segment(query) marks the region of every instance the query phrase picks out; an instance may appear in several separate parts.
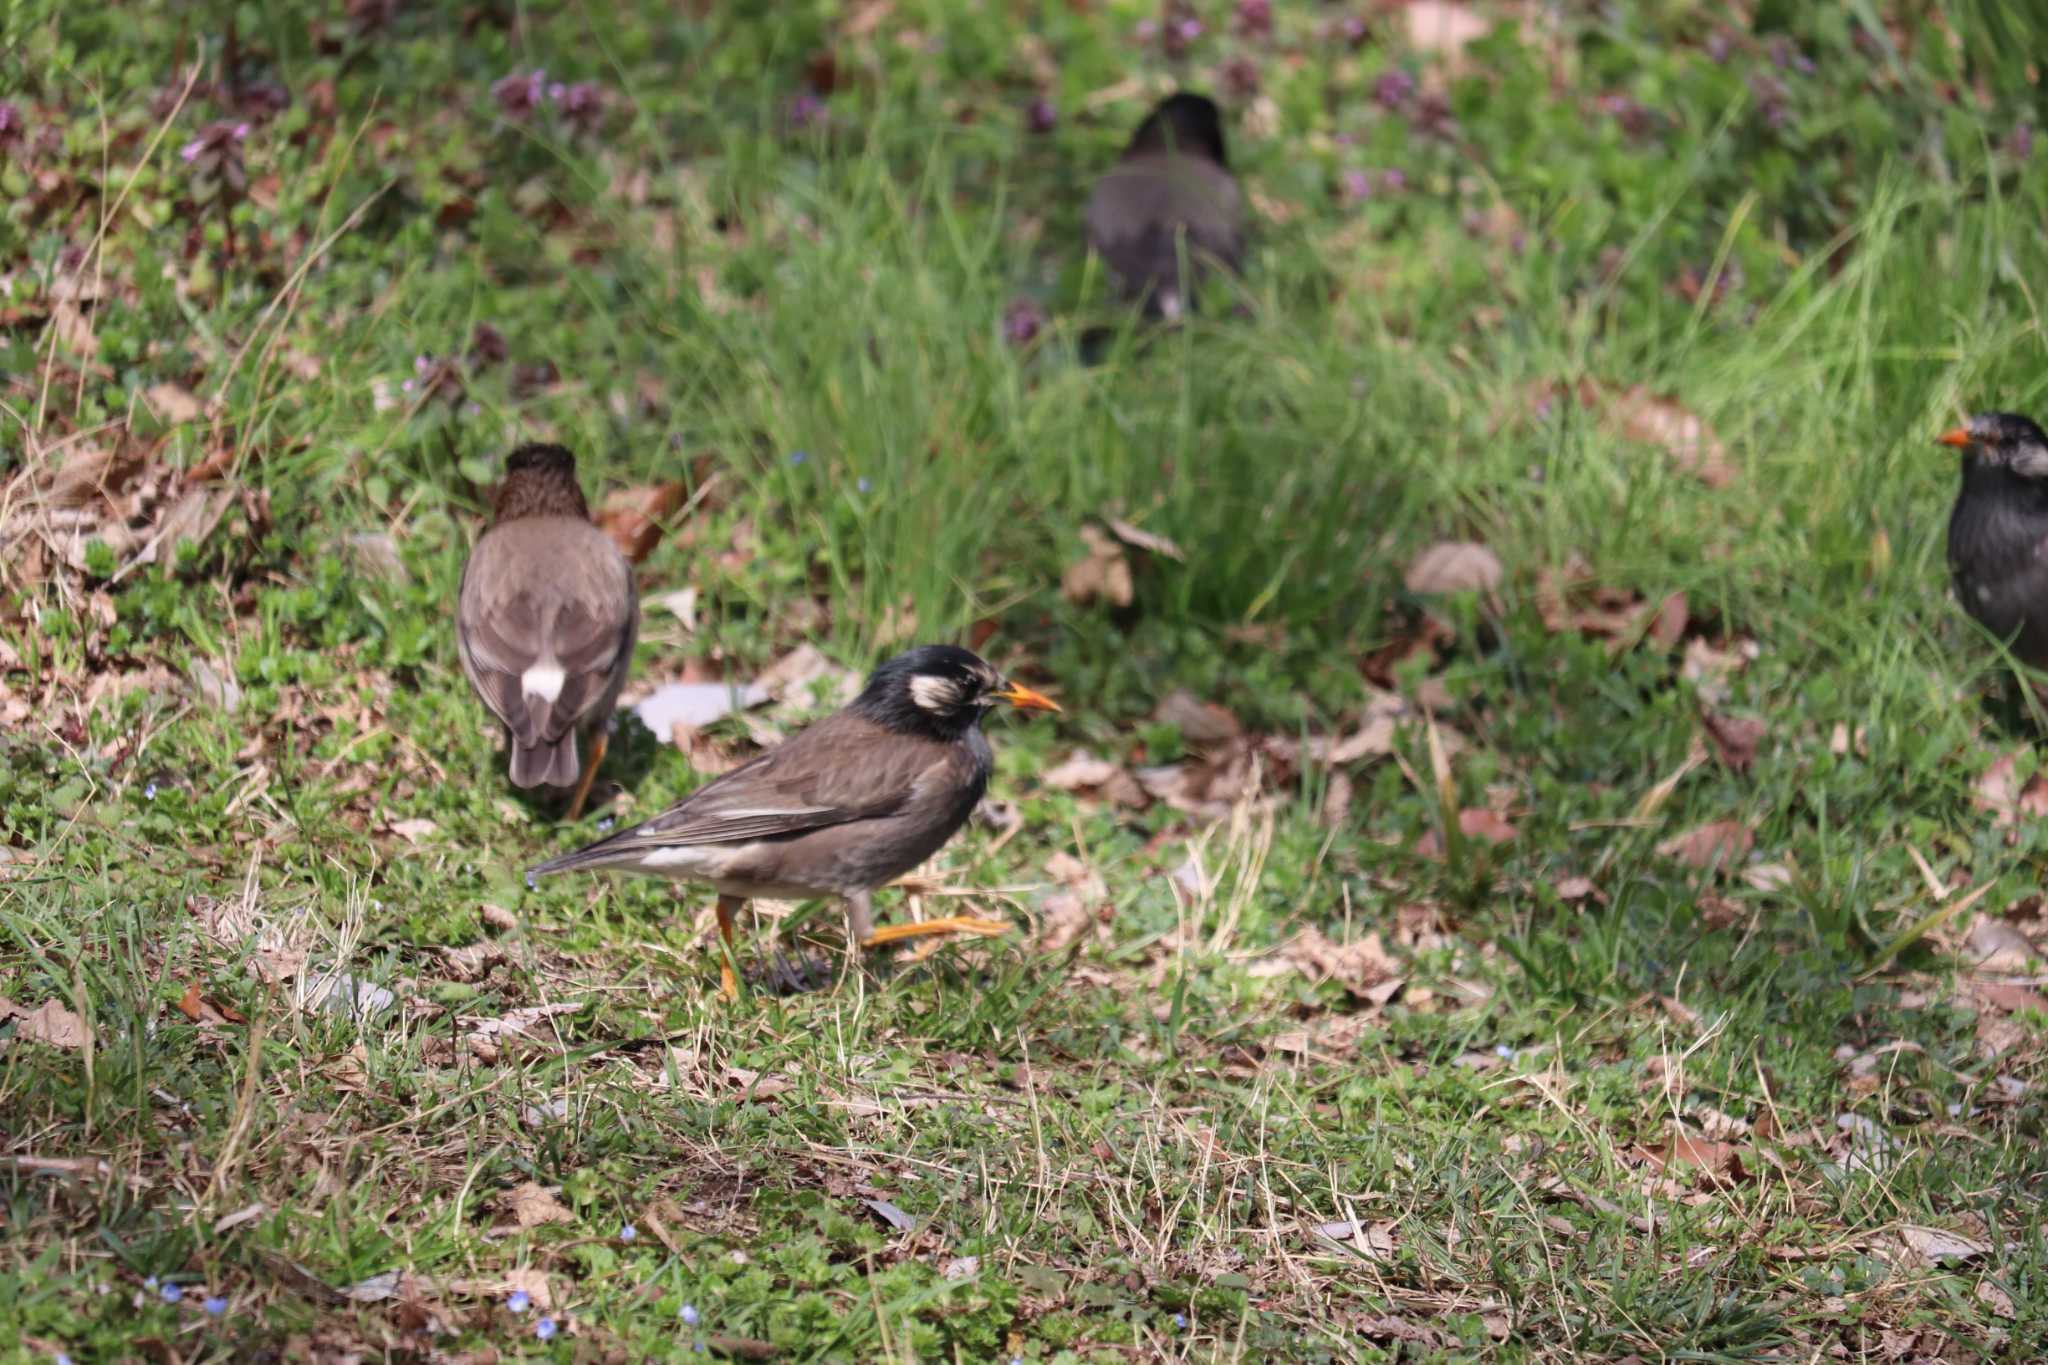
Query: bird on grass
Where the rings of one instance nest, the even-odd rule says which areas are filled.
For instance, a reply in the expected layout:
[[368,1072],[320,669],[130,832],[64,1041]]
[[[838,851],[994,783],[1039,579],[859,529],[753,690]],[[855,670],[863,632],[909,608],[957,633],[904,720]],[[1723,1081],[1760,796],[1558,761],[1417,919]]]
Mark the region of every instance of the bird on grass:
[[1148,317],[1177,321],[1190,305],[1188,295],[1205,271],[1217,265],[1238,271],[1244,251],[1244,210],[1242,193],[1227,164],[1221,116],[1216,103],[1203,96],[1181,91],[1162,100],[1138,127],[1116,166],[1094,185],[1085,213],[1088,242],[1108,266],[1121,297],[1142,304]]
[[710,884],[716,891],[718,925],[725,949],[720,988],[729,999],[739,990],[731,962],[735,911],[747,899],[840,897],[846,904],[850,941],[856,949],[940,933],[1000,934],[1009,928],[1004,922],[961,917],[875,928],[872,893],[935,854],[965,823],[985,793],[995,761],[981,721],[998,702],[1023,710],[1060,711],[1051,698],[1008,680],[973,652],[952,646],[926,644],[879,665],[855,700],[773,750],[714,780],[671,808],[639,825],[532,868],[528,879],[569,871],[611,869]]
[[[512,452],[494,499],[494,522],[479,540],[465,565],[455,626],[461,663],[478,696],[504,725],[510,742],[510,778],[517,787],[574,787],[567,818],[579,818],[607,746],[607,724],[627,675],[637,631],[637,597],[631,567],[609,537],[593,524],[577,477],[574,455],[557,444],[527,444]],[[588,760],[579,765],[579,730],[588,738]]]
[[1990,632],[2006,641],[2015,657],[2033,668],[2048,668],[2048,437],[2030,418],[2008,413],[1989,412],[1973,415],[1966,425],[1938,436],[1938,443],[1962,451],[1961,483],[1947,529],[1947,557],[1955,594],[1965,609]]

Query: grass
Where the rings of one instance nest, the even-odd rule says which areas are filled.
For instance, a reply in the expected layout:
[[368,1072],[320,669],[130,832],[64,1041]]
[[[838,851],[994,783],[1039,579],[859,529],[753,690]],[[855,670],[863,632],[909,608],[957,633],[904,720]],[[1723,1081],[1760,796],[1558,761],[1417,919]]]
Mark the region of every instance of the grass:
[[[0,1000],[0,1339],[5,1360],[733,1356],[798,1360],[2035,1359],[2048,1328],[2042,1219],[2041,832],[1988,809],[1984,775],[2008,753],[2018,794],[2037,766],[1997,649],[1946,601],[1940,532],[1954,473],[1927,441],[1963,410],[2042,408],[2043,194],[2025,25],[1994,5],[1759,12],[1753,31],[1686,3],[1536,14],[1448,54],[1387,10],[1354,50],[1326,8],[1278,6],[1272,37],[1246,36],[1220,5],[1184,62],[1133,36],[1150,7],[887,6],[520,8],[400,12],[25,5],[1,19],[25,138],[0,144],[0,526]],[[521,869],[590,836],[515,792],[452,653],[446,611],[500,455],[541,435],[575,447],[593,492],[681,480],[687,506],[639,568],[646,614],[636,677],[749,677],[803,642],[858,670],[910,638],[967,638],[1061,696],[1066,715],[994,734],[1015,828],[975,825],[931,871],[1020,932],[802,994],[719,1002],[704,897],[619,880],[522,883]],[[1132,332],[1079,246],[1082,187],[1170,78],[1210,87],[1242,56],[1262,85],[1231,100],[1232,156],[1258,207],[1252,262],[1189,327]],[[819,707],[799,697],[676,747],[625,725],[604,818],[642,817]],[[1185,560],[1130,550],[1131,604],[1069,601],[1060,578],[1110,515],[1172,539]],[[536,68],[607,92],[596,123],[504,108],[492,83]],[[1405,581],[1420,550],[1482,541],[1504,569],[1491,591],[1435,595]],[[247,119],[248,192],[221,203],[181,151],[210,121]],[[763,913],[746,961],[837,947],[834,912]],[[1060,785],[1076,749],[1137,777],[1177,771],[1180,802]],[[1674,840],[1719,821],[1750,841],[1722,868],[1689,866]],[[1174,690],[1227,707],[1246,737],[1199,742]],[[1413,723],[1329,761],[1398,692]],[[1726,477],[1702,479],[1687,417],[1710,429]],[[143,556],[178,506],[204,533]],[[1046,318],[1022,346],[1003,324],[1020,299]],[[459,400],[422,392],[452,359]]]

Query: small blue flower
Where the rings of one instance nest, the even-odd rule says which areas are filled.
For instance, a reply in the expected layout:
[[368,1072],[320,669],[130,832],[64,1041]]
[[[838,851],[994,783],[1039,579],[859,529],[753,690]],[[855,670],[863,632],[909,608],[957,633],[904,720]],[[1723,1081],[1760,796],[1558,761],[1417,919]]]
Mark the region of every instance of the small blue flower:
[[800,466],[806,462],[809,457],[806,450],[798,450],[791,453],[788,458],[789,465]]
[[73,1365],[72,1359],[67,1353],[59,1351],[54,1357],[53,1365]]
[[605,817],[598,822],[597,827],[599,832],[608,831],[614,824],[614,817]]
[[151,1291],[155,1291],[159,1286],[159,1279],[153,1275],[145,1279],[144,1284],[144,1288]]
[[158,1292],[165,1303],[174,1304],[180,1302],[183,1296],[183,1290],[181,1286],[175,1283],[164,1283]]
[[533,872],[529,871],[525,874],[525,882],[528,889],[531,890],[537,889],[537,884],[535,876]]
[[146,785],[143,793],[146,800],[154,801],[158,788],[156,782],[152,781]]
[[700,1315],[698,1310],[694,1305],[686,1303],[679,1309],[679,1316],[684,1324],[693,1327],[697,1326],[700,1321]]
[[529,1308],[531,1300],[528,1291],[521,1289],[515,1291],[507,1298],[506,1306],[512,1313],[523,1313]]
[[1173,1319],[1176,1329],[1185,1329],[1188,1324],[1188,1320],[1185,1314],[1176,1312]]
[[552,1316],[544,1316],[537,1321],[535,1327],[535,1336],[542,1341],[550,1340],[557,1333],[557,1325]]
[[628,1222],[621,1227],[619,1234],[620,1240],[627,1242],[633,1242],[637,1237],[637,1230],[634,1224]]
[[220,1317],[226,1313],[228,1306],[228,1301],[225,1296],[215,1295],[206,1298],[202,1304],[204,1310],[209,1316]]
[[872,488],[871,480],[864,476],[857,480],[857,487],[858,491],[864,494],[870,492]]
[[1511,1046],[1503,1043],[1495,1046],[1495,1055],[1505,1060],[1512,1060],[1517,1054],[1517,1050]]

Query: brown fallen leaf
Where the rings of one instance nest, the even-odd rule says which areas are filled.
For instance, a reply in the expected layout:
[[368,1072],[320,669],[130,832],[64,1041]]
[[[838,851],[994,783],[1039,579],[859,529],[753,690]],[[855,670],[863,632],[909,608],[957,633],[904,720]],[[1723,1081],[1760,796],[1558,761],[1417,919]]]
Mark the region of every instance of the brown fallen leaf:
[[64,1049],[79,1049],[85,1045],[87,1034],[84,1020],[53,998],[33,1010],[0,996],[0,1023],[10,1018],[17,1020],[16,1036]]
[[1121,545],[1101,529],[1091,524],[1083,524],[1078,532],[1087,548],[1085,556],[1071,565],[1062,573],[1061,594],[1074,605],[1086,605],[1099,599],[1115,607],[1128,607],[1133,600],[1134,588],[1129,562]]
[[246,1019],[231,1007],[220,1004],[205,997],[197,981],[190,982],[176,1007],[190,1020],[199,1024],[244,1023]]
[[1501,813],[1489,807],[1460,809],[1458,819],[1461,833],[1470,838],[1476,838],[1496,844],[1512,841],[1517,835],[1516,827]]
[[2007,921],[1995,915],[1979,914],[1974,919],[1967,936],[1967,953],[1972,965],[1980,971],[2017,974],[2028,971],[2032,962],[2040,955],[2031,941]]
[[1641,1153],[1660,1173],[1679,1166],[1691,1167],[1699,1184],[1709,1187],[1725,1186],[1743,1182],[1749,1178],[1742,1161],[1740,1148],[1731,1143],[1707,1139],[1693,1134],[1674,1124],[1665,1144],[1656,1149],[1643,1149]]
[[1609,413],[1627,439],[1661,447],[1680,470],[1692,475],[1710,487],[1722,488],[1733,480],[1735,472],[1719,439],[1702,419],[1671,397],[1655,395],[1645,385],[1637,384],[1613,397]]
[[1406,984],[1398,963],[1386,950],[1377,932],[1346,944],[1328,940],[1318,928],[1309,927],[1248,968],[1248,974],[1258,979],[1298,972],[1316,982],[1332,980],[1343,986],[1350,994],[1373,1005],[1384,1005]]
[[1982,774],[1973,786],[1972,804],[1975,809],[1991,815],[1996,827],[2011,827],[2023,816],[2036,818],[2048,814],[2048,775],[2037,773],[2021,784],[2014,769],[2019,755],[2016,751],[2001,756]]
[[205,410],[201,400],[183,385],[173,382],[162,382],[145,389],[143,396],[148,406],[158,419],[166,425],[175,426],[198,419]]
[[1559,879],[1552,884],[1552,889],[1561,901],[1572,903],[1584,900],[1590,900],[1598,904],[1605,904],[1607,898],[1589,878],[1574,875]]
[[1422,595],[1463,591],[1489,591],[1500,585],[1504,572],[1500,560],[1486,545],[1475,542],[1441,542],[1425,548],[1414,557],[1404,574],[1404,584],[1410,592]]
[[1911,1257],[1928,1266],[1966,1262],[1989,1254],[1992,1248],[1987,1241],[1942,1229],[1918,1225],[1905,1224],[1897,1229],[1898,1243]]
[[1185,562],[1186,554],[1175,542],[1165,536],[1143,530],[1130,523],[1114,517],[1106,518],[1106,526],[1116,538],[1128,546],[1180,562]]
[[1741,821],[1725,820],[1707,823],[1672,837],[1657,845],[1657,852],[1701,870],[1724,870],[1732,867],[1748,855],[1754,843],[1754,833]]
[[1758,748],[1768,731],[1767,722],[1755,717],[1727,717],[1704,706],[1700,708],[1701,720],[1716,755],[1724,766],[1737,773],[1746,773],[1753,764]]
[[1160,701],[1153,715],[1155,722],[1175,725],[1185,743],[1201,746],[1225,743],[1243,734],[1242,724],[1231,711],[1217,703],[1203,701],[1185,689],[1175,689]]
[[658,544],[665,529],[663,524],[683,503],[687,494],[686,484],[679,480],[664,483],[617,490],[607,496],[596,518],[597,523],[611,538],[630,563],[638,564],[646,558]]
[[500,1196],[500,1202],[521,1228],[529,1228],[545,1224],[572,1224],[575,1220],[573,1213],[558,1200],[554,1189],[529,1180]]

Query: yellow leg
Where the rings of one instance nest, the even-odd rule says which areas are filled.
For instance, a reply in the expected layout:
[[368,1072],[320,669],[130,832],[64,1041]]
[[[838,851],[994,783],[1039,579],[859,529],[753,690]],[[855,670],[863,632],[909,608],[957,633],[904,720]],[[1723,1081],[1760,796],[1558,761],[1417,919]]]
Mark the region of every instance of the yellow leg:
[[715,904],[721,941],[721,994],[727,1001],[736,1001],[739,996],[739,981],[733,965],[735,949],[734,913],[743,901],[735,897],[720,896]]
[[567,820],[572,823],[579,819],[596,774],[608,747],[608,732],[600,727],[592,740],[590,753],[567,814]]
[[965,916],[955,916],[942,919],[883,926],[870,932],[862,942],[862,947],[871,947],[923,937],[954,934],[994,937],[1009,933],[1012,927],[1008,922]]

